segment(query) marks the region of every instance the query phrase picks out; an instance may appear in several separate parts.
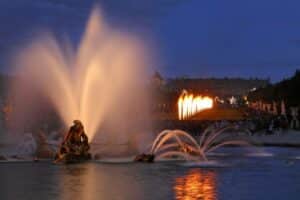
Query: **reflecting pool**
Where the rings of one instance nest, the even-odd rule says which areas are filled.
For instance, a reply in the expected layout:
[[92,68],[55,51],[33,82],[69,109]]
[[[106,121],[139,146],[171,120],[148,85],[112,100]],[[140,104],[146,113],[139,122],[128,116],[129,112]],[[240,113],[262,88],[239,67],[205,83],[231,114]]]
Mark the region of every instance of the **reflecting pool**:
[[232,200],[279,199],[295,200],[300,198],[300,148],[266,148],[258,154],[240,153],[240,148],[227,148],[221,153],[212,155],[209,159],[215,159],[217,164],[213,166],[200,167],[196,165],[186,165],[182,162],[162,162],[150,164],[144,163],[110,163],[92,162],[83,164],[65,165],[54,165],[47,161],[34,163],[30,162],[24,163],[0,163],[0,199],[46,200],[51,199],[66,200],[70,199],[74,200],[79,199],[94,200],[98,199],[111,200],[127,199],[132,200],[150,199],[205,200],[211,200],[228,199]]

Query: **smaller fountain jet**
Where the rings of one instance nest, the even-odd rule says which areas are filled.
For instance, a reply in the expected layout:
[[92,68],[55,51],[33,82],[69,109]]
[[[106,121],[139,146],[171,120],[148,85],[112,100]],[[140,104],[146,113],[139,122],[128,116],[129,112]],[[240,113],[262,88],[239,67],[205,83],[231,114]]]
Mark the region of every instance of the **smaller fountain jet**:
[[55,163],[61,163],[59,162],[68,163],[73,163],[85,161],[91,159],[91,155],[89,152],[90,147],[88,142],[88,138],[84,130],[84,126],[82,125],[81,121],[77,120],[74,120],[73,123],[74,123],[70,128],[55,158],[54,164]]
[[228,126],[220,129],[216,129],[209,127],[203,132],[198,143],[196,139],[186,132],[181,130],[164,130],[157,136],[152,144],[151,148],[148,153],[144,153],[139,155],[135,157],[134,161],[141,162],[152,162],[156,159],[157,160],[165,158],[176,157],[180,157],[186,160],[191,161],[208,161],[207,154],[223,146],[230,145],[238,145],[240,146],[245,145],[249,145],[249,143],[245,141],[239,140],[230,140],[225,137],[220,138],[221,134],[228,130],[232,129],[236,129],[232,126]]

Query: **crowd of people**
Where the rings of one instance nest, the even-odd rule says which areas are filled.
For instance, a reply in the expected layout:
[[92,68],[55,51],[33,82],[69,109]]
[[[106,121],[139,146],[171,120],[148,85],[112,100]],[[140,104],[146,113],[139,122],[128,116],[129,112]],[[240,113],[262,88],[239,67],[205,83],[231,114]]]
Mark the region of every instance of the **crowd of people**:
[[299,118],[297,113],[297,115],[290,113],[288,113],[284,115],[280,114],[276,115],[256,110],[250,109],[245,113],[247,121],[246,119],[245,125],[250,131],[254,133],[259,132],[264,132],[267,134],[272,134],[276,132],[281,132],[290,129],[300,130],[299,123]]

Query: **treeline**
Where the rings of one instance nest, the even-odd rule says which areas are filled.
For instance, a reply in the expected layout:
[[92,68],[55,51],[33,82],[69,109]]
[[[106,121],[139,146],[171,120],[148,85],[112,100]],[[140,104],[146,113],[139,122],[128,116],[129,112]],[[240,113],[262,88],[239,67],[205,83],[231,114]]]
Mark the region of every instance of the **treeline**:
[[287,79],[275,84],[268,84],[267,86],[256,89],[258,90],[253,91],[248,94],[248,100],[251,102],[260,101],[272,103],[273,102],[280,102],[281,100],[285,100],[284,101],[288,107],[293,106],[299,106],[300,104],[300,70],[296,70],[295,74],[291,78]]
[[240,95],[244,95],[253,88],[262,87],[266,86],[270,83],[268,79],[255,79],[233,78],[179,78],[174,79],[168,79],[165,87],[172,91],[180,91],[186,89],[199,93],[207,93],[216,96],[225,96]]

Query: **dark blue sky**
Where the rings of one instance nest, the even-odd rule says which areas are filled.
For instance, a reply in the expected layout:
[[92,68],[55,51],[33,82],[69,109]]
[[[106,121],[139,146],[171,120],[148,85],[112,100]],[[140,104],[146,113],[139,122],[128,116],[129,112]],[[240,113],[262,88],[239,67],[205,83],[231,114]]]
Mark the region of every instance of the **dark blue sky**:
[[294,0],[167,0],[102,0],[98,1],[90,0],[0,0],[0,63],[4,71],[9,70],[9,61],[16,50],[34,38],[39,31],[46,29],[54,32],[57,36],[62,38],[67,35],[75,39],[80,37],[91,9],[95,2],[99,2],[107,18],[111,23],[116,24],[127,31],[137,33],[154,46],[154,50],[158,52],[159,64],[152,69],[157,69],[165,76],[186,76],[215,77],[234,76],[271,78],[274,82],[289,76],[300,66],[300,1]]

